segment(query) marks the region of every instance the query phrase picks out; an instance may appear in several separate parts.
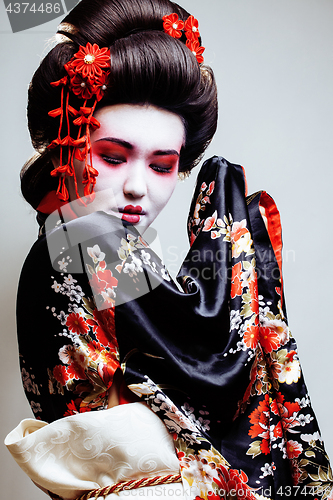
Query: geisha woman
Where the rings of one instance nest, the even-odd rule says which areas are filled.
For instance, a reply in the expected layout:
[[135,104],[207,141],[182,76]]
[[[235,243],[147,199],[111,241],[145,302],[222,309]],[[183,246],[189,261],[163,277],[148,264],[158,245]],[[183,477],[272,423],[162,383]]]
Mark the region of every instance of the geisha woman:
[[281,270],[281,232],[279,214],[273,200],[264,191],[248,196],[243,168],[217,156],[205,162],[199,174],[187,224],[191,247],[175,283],[152,247],[157,237],[149,226],[168,202],[180,175],[184,177],[196,165],[215,133],[217,118],[216,86],[211,68],[205,66],[198,20],[169,0],[82,0],[59,26],[58,43],[43,60],[30,85],[28,110],[29,130],[38,155],[22,170],[22,193],[36,211],[40,227],[39,237],[25,261],[20,280],[17,313],[20,355],[23,384],[36,420],[26,419],[6,437],[6,444],[19,465],[51,498],[78,499],[135,495],[137,491],[152,496],[178,496],[193,500],[294,498],[332,498],[333,477],[301,372],[296,345],[287,324]]

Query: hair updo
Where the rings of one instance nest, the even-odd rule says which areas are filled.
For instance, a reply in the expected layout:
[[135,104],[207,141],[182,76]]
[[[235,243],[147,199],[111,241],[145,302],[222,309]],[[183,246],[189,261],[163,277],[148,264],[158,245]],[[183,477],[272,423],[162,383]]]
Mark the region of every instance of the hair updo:
[[[189,17],[189,13],[170,0],[81,0],[77,6],[67,15],[59,27],[57,36],[62,40],[46,55],[33,77],[28,92],[28,124],[33,146],[40,154],[23,167],[21,175],[21,185],[23,196],[35,208],[49,191],[57,189],[58,179],[50,176],[50,172],[53,168],[51,161],[51,153],[46,147],[57,137],[59,125],[58,121],[48,115],[48,111],[58,107],[60,100],[60,87],[51,87],[50,82],[57,81],[66,75],[64,66],[78,50],[79,45],[96,44],[100,47],[110,47],[111,57],[111,85],[96,109],[112,104],[150,104],[177,114],[183,119],[186,135],[185,146],[181,149],[179,171],[187,174],[197,164],[216,131],[217,121],[217,94],[214,76],[210,68],[199,65],[195,57],[185,45],[185,39],[175,39],[163,31],[163,16],[176,13],[183,22]],[[71,93],[70,99],[71,105],[77,109],[82,105],[82,100]],[[71,123],[71,137],[75,135],[75,126]]]

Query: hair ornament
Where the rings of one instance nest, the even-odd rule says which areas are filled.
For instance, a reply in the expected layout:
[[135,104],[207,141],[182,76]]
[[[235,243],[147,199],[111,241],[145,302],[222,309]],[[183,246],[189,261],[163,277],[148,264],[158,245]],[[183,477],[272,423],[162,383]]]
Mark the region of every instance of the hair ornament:
[[[66,202],[69,198],[68,190],[65,184],[66,177],[73,177],[77,198],[82,201],[78,191],[74,165],[74,158],[84,162],[83,178],[84,190],[84,196],[92,198],[98,172],[92,165],[90,135],[90,130],[96,130],[101,125],[93,116],[96,105],[102,98],[109,84],[110,68],[110,49],[105,47],[100,49],[97,44],[92,45],[88,42],[86,47],[80,46],[78,52],[64,65],[67,75],[55,82],[51,82],[51,86],[61,86],[61,103],[59,108],[52,110],[48,113],[51,117],[60,118],[58,137],[49,144],[48,149],[59,147],[59,166],[51,171],[51,176],[59,177],[59,183],[56,195],[62,201]],[[78,97],[84,100],[83,105],[77,110],[69,104],[70,91]],[[70,116],[75,119],[71,122],[79,128],[76,138],[71,137]],[[88,99],[92,101],[89,106]]]
[[201,46],[200,45],[198,40],[187,40],[186,42],[186,46],[189,48],[196,58],[199,64],[202,63],[203,63],[204,59],[202,55],[203,51],[204,53],[205,48]]
[[195,17],[191,14],[185,22],[185,33],[187,40],[197,40],[200,36],[200,34],[198,26],[198,20],[194,18]]
[[182,34],[182,31],[184,27],[184,23],[181,19],[180,21],[176,13],[172,13],[172,14],[164,16],[163,19],[163,27],[165,32],[171,36],[175,38],[181,38]]
[[163,17],[163,28],[166,33],[175,38],[180,38],[185,31],[186,45],[191,51],[197,59],[199,64],[203,63],[204,59],[202,55],[206,47],[200,46],[199,40],[200,34],[198,24],[198,20],[193,17],[195,16],[190,15],[185,22],[179,19],[177,13],[173,13]]

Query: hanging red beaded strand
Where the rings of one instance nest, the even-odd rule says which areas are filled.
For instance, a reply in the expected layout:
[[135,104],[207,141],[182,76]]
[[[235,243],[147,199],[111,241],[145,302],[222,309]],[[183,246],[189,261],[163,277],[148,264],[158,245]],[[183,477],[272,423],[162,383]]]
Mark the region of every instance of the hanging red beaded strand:
[[[61,86],[61,107],[49,112],[50,116],[55,117],[60,116],[59,132],[57,138],[50,143],[49,149],[60,147],[59,166],[50,172],[52,176],[59,176],[59,184],[56,194],[61,201],[67,201],[69,196],[66,184],[66,177],[73,177],[77,199],[85,205],[79,194],[74,165],[74,158],[84,162],[83,180],[84,188],[84,195],[89,203],[92,199],[98,171],[92,167],[92,160],[90,136],[90,130],[94,130],[100,126],[99,122],[92,116],[97,104],[102,98],[107,88],[110,74],[110,50],[106,47],[101,49],[95,44],[87,43],[86,47],[80,46],[79,50],[64,67],[68,75],[56,82],[51,82],[51,86]],[[69,105],[69,90],[78,97],[84,100],[83,105],[77,110]],[[69,115],[74,117],[73,124],[79,127],[76,140],[71,137]],[[62,149],[65,145],[68,149],[67,163],[63,166],[63,153]],[[61,137],[64,125],[64,117],[66,121],[67,133],[65,137]],[[90,106],[86,105],[90,99],[95,99]],[[84,124],[85,135],[81,135]],[[90,165],[88,161],[88,153],[90,153]],[[66,90],[66,99],[63,98]]]

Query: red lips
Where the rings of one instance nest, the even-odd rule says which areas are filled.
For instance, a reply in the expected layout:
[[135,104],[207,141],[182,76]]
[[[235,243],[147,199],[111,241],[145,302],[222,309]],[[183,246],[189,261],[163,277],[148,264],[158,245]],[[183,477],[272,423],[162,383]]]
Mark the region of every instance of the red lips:
[[124,207],[123,212],[131,213],[131,214],[135,213],[138,214],[142,212],[142,207],[140,206],[135,206],[135,207],[131,205],[128,205]]
[[141,206],[126,205],[123,209],[119,209],[120,212],[122,212],[122,220],[124,220],[132,224],[138,223],[140,220],[140,215],[143,215],[144,213]]

